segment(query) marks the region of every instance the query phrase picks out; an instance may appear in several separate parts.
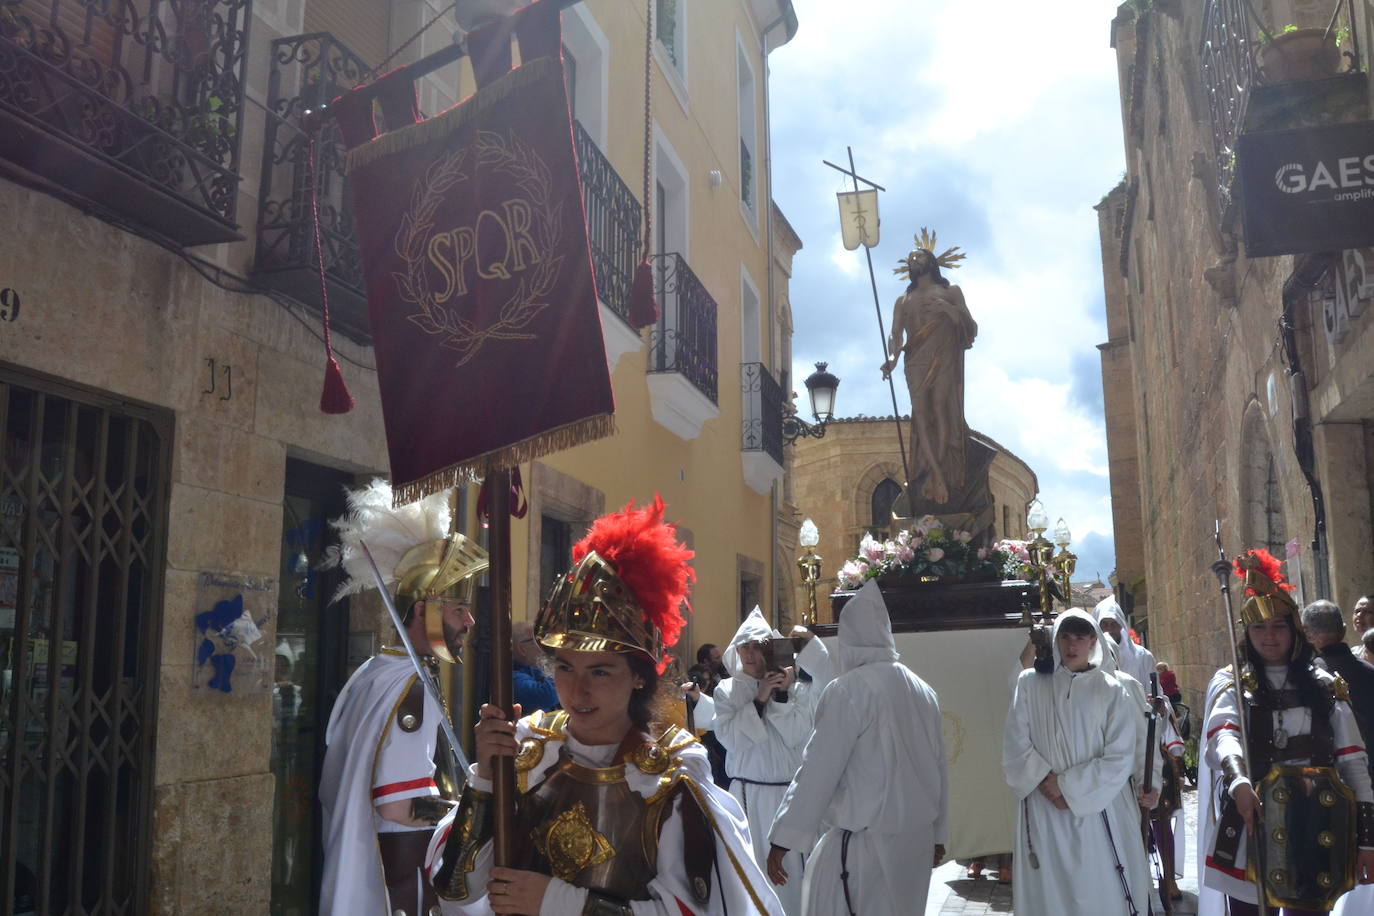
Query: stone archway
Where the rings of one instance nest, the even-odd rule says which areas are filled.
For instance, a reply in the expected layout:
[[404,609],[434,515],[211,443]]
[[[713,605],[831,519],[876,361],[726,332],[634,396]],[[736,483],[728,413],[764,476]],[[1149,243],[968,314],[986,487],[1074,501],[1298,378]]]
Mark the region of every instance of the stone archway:
[[857,547],[858,542],[864,532],[873,530],[873,507],[875,491],[887,481],[896,482],[901,480],[901,462],[885,461],[875,461],[858,477],[851,495],[847,521],[847,534],[852,540],[851,547]]

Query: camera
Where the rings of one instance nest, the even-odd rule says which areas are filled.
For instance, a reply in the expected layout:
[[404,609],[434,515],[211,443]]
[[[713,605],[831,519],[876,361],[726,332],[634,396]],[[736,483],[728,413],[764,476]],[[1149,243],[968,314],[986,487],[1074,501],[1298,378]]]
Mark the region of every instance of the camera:
[[[766,671],[770,674],[780,672],[784,669],[795,665],[794,647],[792,639],[787,637],[779,637],[764,641],[761,646]],[[776,688],[773,692],[773,701],[781,703],[788,702],[788,691]]]

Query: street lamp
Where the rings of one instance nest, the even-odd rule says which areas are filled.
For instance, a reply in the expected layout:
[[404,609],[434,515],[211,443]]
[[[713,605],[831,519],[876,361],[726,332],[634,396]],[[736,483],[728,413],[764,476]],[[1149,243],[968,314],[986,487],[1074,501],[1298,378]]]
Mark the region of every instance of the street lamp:
[[804,382],[808,392],[815,424],[810,424],[794,414],[785,415],[782,420],[782,433],[785,444],[794,444],[798,438],[809,437],[820,438],[824,436],[826,426],[833,417],[836,394],[840,380],[834,374],[827,372],[827,362],[816,362],[816,371],[806,378]]
[[1058,571],[1062,587],[1062,595],[1066,608],[1072,607],[1071,578],[1076,568],[1077,556],[1067,549],[1071,541],[1071,533],[1064,519],[1060,517],[1054,531],[1054,542],[1060,549],[1052,561],[1052,567]]
[[817,527],[809,517],[802,524],[799,534],[799,544],[806,549],[806,554],[798,558],[797,563],[803,582],[808,592],[808,609],[802,614],[802,625],[809,627],[815,626],[817,615],[816,587],[820,576],[822,558],[813,551],[819,542],[819,533]]

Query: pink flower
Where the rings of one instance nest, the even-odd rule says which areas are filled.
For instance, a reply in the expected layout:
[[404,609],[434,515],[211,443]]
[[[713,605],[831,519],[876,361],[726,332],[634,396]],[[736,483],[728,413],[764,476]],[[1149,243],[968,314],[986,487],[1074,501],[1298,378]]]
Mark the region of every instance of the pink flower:
[[942,548],[936,547],[931,547],[927,552],[928,559],[932,562],[937,562],[941,560],[945,557],[945,552]]
[[863,560],[851,559],[844,564],[838,572],[837,577],[841,586],[848,589],[856,588],[862,585],[869,567]]
[[941,523],[939,519],[932,515],[925,515],[916,523],[916,531],[923,536],[933,529],[937,529],[941,527]]
[[909,545],[899,545],[895,558],[898,562],[903,565],[911,563],[915,557],[915,550]]
[[978,549],[977,554],[978,561],[985,561],[988,557],[990,551],[988,547],[983,547]]
[[893,558],[897,556],[899,552],[900,546],[898,542],[893,540],[886,540],[883,545],[885,558]]
[[896,540],[898,544],[904,546],[909,544],[912,540],[913,535],[911,531],[907,529],[904,529],[897,534]]
[[859,552],[862,558],[866,560],[870,563],[875,563],[881,561],[885,555],[885,549],[883,544],[873,538],[871,534],[866,533],[860,543]]

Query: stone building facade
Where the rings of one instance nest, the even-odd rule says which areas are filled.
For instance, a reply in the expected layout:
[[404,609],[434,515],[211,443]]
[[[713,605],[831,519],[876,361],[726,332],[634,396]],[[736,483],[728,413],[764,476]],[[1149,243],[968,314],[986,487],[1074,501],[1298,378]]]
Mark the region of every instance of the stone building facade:
[[[1119,65],[1127,169],[1124,179],[1099,205],[1109,340],[1101,346],[1119,579],[1148,608],[1151,649],[1175,667],[1190,702],[1198,703],[1211,673],[1228,659],[1226,628],[1217,582],[1208,568],[1218,555],[1213,526],[1219,521],[1226,553],[1264,545],[1283,560],[1304,601],[1327,596],[1348,610],[1359,595],[1374,591],[1374,530],[1370,522],[1374,471],[1374,344],[1368,250],[1275,257],[1247,257],[1234,154],[1239,136],[1252,132],[1370,119],[1369,78],[1364,63],[1374,8],[1367,0],[1344,5],[1340,23],[1363,43],[1357,50],[1345,36],[1342,73],[1311,82],[1283,84],[1254,67],[1260,32],[1241,4],[1222,0],[1192,3],[1123,4],[1110,29]],[[1333,4],[1276,0],[1254,3],[1257,18],[1274,34],[1288,24],[1325,29]]]
[[[819,622],[831,621],[826,596],[835,590],[838,567],[855,554],[865,533],[887,532],[892,502],[900,492],[903,474],[897,428],[891,417],[836,418],[829,423],[822,438],[800,438],[795,445],[792,482],[797,512],[817,525],[821,539],[815,550],[823,559],[821,579],[817,589]],[[997,537],[1025,538],[1027,508],[1038,492],[1037,475],[1022,460],[990,438],[971,430],[969,436],[997,452],[990,467],[990,489],[993,497]],[[807,599],[803,585],[797,583],[797,607],[803,606]]]
[[[402,65],[450,44],[459,28],[442,0],[130,0],[112,5],[16,0],[0,11],[0,289],[0,899],[18,911],[307,915],[316,911],[320,846],[315,788],[329,709],[347,674],[389,637],[374,602],[328,603],[338,581],[320,569],[345,487],[387,471],[387,453],[339,137],[325,127],[313,176],[300,115],[354,86],[431,19],[437,23],[386,65]],[[657,328],[631,331],[610,277],[640,254],[645,5],[627,0],[588,0],[564,12],[578,150],[589,211],[604,331],[617,402],[618,437],[522,467],[533,509],[514,535],[517,616],[536,606],[542,560],[555,561],[594,514],[661,492],[699,550],[696,629],[719,641],[735,628],[743,589],[773,607],[785,490],[780,424],[791,342],[785,283],[799,240],[768,202],[765,53],[789,39],[798,25],[787,0],[737,0],[724,17],[693,3],[656,4],[673,15],[654,29],[654,170],[668,224],[652,251],[691,268],[712,303],[701,361],[714,375],[709,398],[678,364],[653,364]],[[318,187],[334,348],[357,407],[342,416],[319,412],[325,350],[308,189]],[[420,109],[433,115],[471,92],[471,69],[460,61],[417,83]],[[475,492],[456,496],[462,527],[475,532]],[[767,399],[749,382],[772,381]]]

